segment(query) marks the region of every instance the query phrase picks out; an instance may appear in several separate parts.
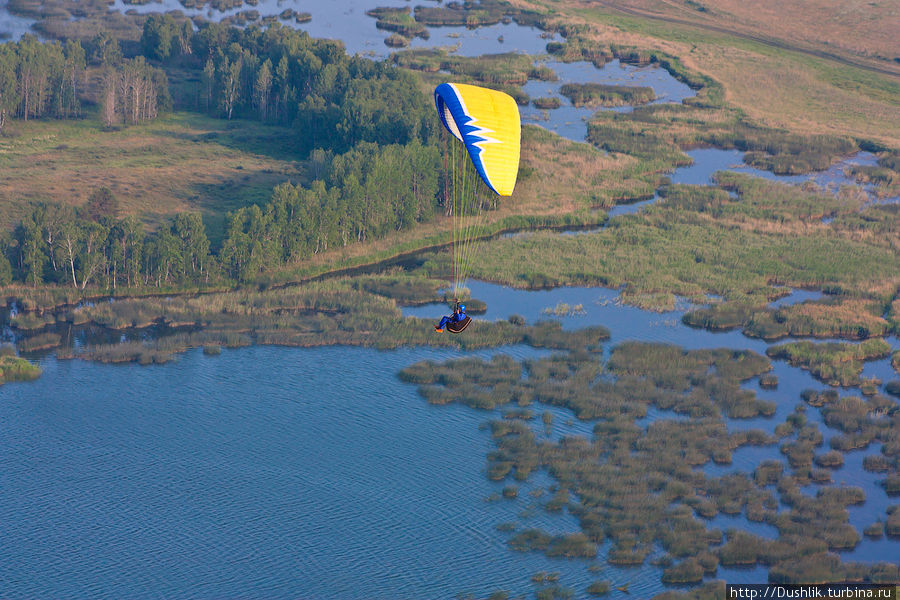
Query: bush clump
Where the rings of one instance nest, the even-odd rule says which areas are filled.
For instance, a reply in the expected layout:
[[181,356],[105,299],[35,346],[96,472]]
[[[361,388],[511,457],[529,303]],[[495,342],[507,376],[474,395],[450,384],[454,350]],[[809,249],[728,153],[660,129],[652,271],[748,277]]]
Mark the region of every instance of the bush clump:
[[663,583],[674,584],[679,584],[698,583],[703,580],[704,569],[695,558],[690,558],[664,570],[662,578]]
[[34,352],[58,347],[61,343],[61,336],[53,332],[47,332],[27,337],[18,343],[19,349],[23,352]]
[[890,345],[882,339],[870,339],[859,344],[839,343],[815,343],[807,341],[795,342],[769,347],[766,353],[771,358],[787,360],[792,366],[797,366],[808,370],[817,378],[831,385],[842,386],[859,385],[864,361],[885,358],[891,351]]
[[18,381],[31,381],[38,378],[42,373],[41,368],[25,359],[9,354],[3,354],[0,358],[0,384]]
[[778,384],[778,377],[773,374],[765,374],[760,377],[759,383],[761,388],[768,389],[773,389],[777,388]]
[[525,552],[530,551],[545,551],[549,546],[552,538],[549,534],[537,529],[527,529],[517,534],[510,539],[509,545],[512,549]]
[[884,522],[879,521],[867,526],[864,530],[864,535],[869,538],[878,539],[884,536],[885,529]]
[[559,108],[561,105],[561,100],[557,97],[540,97],[532,100],[532,104],[537,108],[543,110],[551,110]]
[[604,596],[608,594],[610,590],[610,582],[607,580],[601,580],[593,582],[589,585],[586,591],[589,595],[597,597]]
[[844,463],[843,453],[833,450],[815,456],[814,461],[818,466],[826,468],[834,469],[842,467]]
[[546,554],[551,557],[584,558],[592,558],[596,556],[598,548],[583,533],[573,533],[552,538],[546,550]]

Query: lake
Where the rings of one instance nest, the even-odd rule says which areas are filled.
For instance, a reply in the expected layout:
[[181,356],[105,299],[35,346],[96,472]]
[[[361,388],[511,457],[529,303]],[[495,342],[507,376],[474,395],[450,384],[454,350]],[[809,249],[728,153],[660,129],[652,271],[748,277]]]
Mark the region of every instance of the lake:
[[[563,584],[582,592],[596,578],[628,583],[641,596],[663,591],[658,568],[620,569],[604,565],[603,574],[590,574],[587,560],[558,560],[509,550],[499,524],[509,522],[559,533],[578,531],[577,521],[567,514],[549,516],[528,493],[553,484],[542,472],[521,487],[518,499],[487,501],[505,486],[485,478],[485,456],[492,448],[488,433],[479,426],[494,414],[459,406],[431,406],[395,376],[398,370],[422,359],[444,360],[464,353],[420,347],[387,352],[343,347],[308,349],[249,347],[210,357],[193,350],[167,365],[147,367],[40,359],[45,374],[35,382],[0,387],[0,419],[6,432],[0,441],[0,532],[4,541],[0,573],[5,598],[48,597],[180,597],[451,598],[464,591],[483,596],[497,589],[528,593],[535,571],[558,571]],[[530,292],[470,281],[473,295],[489,303],[485,319],[505,318],[515,311],[532,323],[560,302],[583,305],[584,315],[561,318],[566,329],[603,323],[613,334],[605,349],[627,339],[679,344],[687,348],[726,347],[764,351],[768,343],[733,332],[719,333],[690,329],[679,322],[687,304],[669,313],[652,313],[618,303],[615,289],[571,288]],[[759,427],[770,431],[794,409],[804,388],[824,389],[808,373],[775,361],[778,390],[761,391],[754,379],[746,385],[779,405],[775,418],[729,421],[729,427]],[[873,475],[860,469],[862,457],[878,448],[852,453],[833,478],[864,487],[868,499],[863,508],[851,508],[851,522],[861,529],[891,504]],[[751,469],[761,460],[780,457],[777,446],[736,450],[733,465],[704,467],[708,475]],[[900,549],[896,541],[865,539],[847,558],[875,562]],[[565,409],[556,408],[553,435],[590,435],[591,424],[579,422]],[[499,351],[524,360],[547,352],[516,346],[465,354],[488,357]],[[734,581],[762,581],[766,570],[734,573],[720,569],[717,576]],[[437,305],[404,309],[407,315],[436,317],[445,307]],[[709,526],[745,524],[749,530],[763,529],[742,519],[718,517]],[[890,377],[889,361],[875,361],[868,370]],[[640,423],[677,416],[658,410]]]

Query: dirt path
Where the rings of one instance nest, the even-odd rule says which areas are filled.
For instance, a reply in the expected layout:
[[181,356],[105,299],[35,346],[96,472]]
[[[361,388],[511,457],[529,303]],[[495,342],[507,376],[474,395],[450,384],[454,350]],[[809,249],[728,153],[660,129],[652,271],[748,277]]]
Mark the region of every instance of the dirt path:
[[733,36],[781,49],[800,53],[885,75],[900,79],[900,70],[891,69],[863,62],[856,61],[846,57],[828,52],[800,47],[781,40],[754,35],[711,24],[648,12],[623,6],[604,0],[593,0],[593,2],[600,5],[609,10],[626,14],[632,16],[679,24]]

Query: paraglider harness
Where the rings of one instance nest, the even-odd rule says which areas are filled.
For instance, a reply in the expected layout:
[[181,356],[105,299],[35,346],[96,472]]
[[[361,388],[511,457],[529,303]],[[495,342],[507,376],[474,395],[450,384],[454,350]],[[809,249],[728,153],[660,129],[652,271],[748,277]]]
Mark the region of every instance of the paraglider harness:
[[[462,319],[458,319],[458,315],[466,313],[460,313],[460,302],[456,300],[454,311],[452,317],[443,317],[442,322],[448,331],[452,333],[460,333],[466,329],[471,322],[472,318],[467,315]],[[440,331],[440,326],[435,326],[436,330]],[[458,320],[450,320],[455,318]]]
[[[471,321],[471,317],[467,315],[463,319],[455,321],[449,322],[446,326],[447,330],[453,333],[460,333],[467,328]],[[461,303],[457,300],[454,311],[456,315]]]

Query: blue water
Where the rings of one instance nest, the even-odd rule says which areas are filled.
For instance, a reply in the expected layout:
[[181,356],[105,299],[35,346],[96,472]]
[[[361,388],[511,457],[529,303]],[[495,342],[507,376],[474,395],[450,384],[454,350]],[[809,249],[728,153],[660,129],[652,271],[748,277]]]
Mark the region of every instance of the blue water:
[[[247,5],[223,11],[216,10],[208,6],[201,8],[184,8],[178,0],[156,0],[143,4],[127,4],[121,0],[110,1],[110,10],[142,14],[177,11],[191,17],[197,17],[216,22],[244,11],[256,10],[260,17],[277,16],[287,8],[311,14],[313,20],[298,25],[293,19],[279,21],[285,25],[306,31],[313,37],[341,40],[350,54],[358,54],[375,58],[386,58],[392,51],[383,42],[392,32],[375,28],[376,19],[365,15],[366,11],[377,6],[406,7],[412,9],[414,5],[405,0],[341,0],[337,2],[315,2],[300,0],[260,0],[256,6]],[[547,41],[561,41],[558,35],[541,37],[543,32],[537,29],[510,24],[500,24],[473,30],[456,27],[430,28],[430,40],[415,38],[410,47],[451,47],[459,45],[458,51],[461,55],[476,56],[484,53],[514,51],[536,54],[543,54]],[[0,0],[0,35],[5,34],[16,40],[24,33],[30,32],[34,19],[10,15],[7,8],[8,0]],[[504,38],[502,42],[497,41],[500,36]]]
[[8,12],[8,0],[0,0],[0,44],[9,40],[17,40],[27,33],[38,35],[31,27],[34,22],[33,19],[13,15]]
[[385,56],[388,50],[384,43],[390,32],[375,29],[375,19],[366,15],[366,11],[376,6],[407,7],[411,5],[404,0],[385,0],[374,3],[369,0],[341,0],[337,2],[316,2],[297,0],[259,0],[257,6],[246,5],[225,11],[219,11],[209,7],[190,9],[184,8],[178,0],[159,0],[141,5],[131,5],[119,0],[114,0],[110,9],[124,12],[132,10],[142,14],[172,11],[179,11],[190,17],[198,16],[210,21],[216,22],[246,10],[256,10],[261,17],[278,15],[287,8],[312,14],[312,20],[298,25],[293,19],[281,21],[285,25],[306,31],[313,37],[343,40],[348,53],[372,56]]
[[824,298],[824,294],[818,290],[806,290],[798,289],[796,290],[790,290],[791,293],[770,303],[769,306],[772,308],[778,308],[780,307],[810,301],[808,302],[818,301]]
[[[378,59],[387,58],[394,50],[386,46],[384,41],[392,32],[375,28],[376,19],[365,14],[367,10],[378,6],[414,8],[413,4],[405,0],[341,0],[337,2],[314,2],[299,0],[260,0],[256,6],[247,5],[223,11],[216,10],[208,6],[201,8],[184,8],[178,0],[156,0],[143,4],[127,4],[122,0],[110,1],[110,10],[142,14],[177,11],[191,17],[197,17],[216,22],[248,10],[256,10],[260,18],[279,15],[287,8],[311,14],[312,20],[298,25],[293,19],[279,20],[282,24],[306,31],[313,37],[339,40],[343,42],[348,52]],[[520,52],[535,55],[544,54],[547,41],[563,41],[558,34],[546,34],[537,28],[501,23],[493,26],[470,29],[463,27],[430,27],[428,39],[416,38],[411,41],[410,48],[423,48],[444,47],[462,56],[476,56],[487,53],[506,52]],[[32,32],[31,26],[36,20],[8,14],[7,0],[0,0],[0,34],[17,40],[23,33]]]
[[[597,83],[638,87],[652,87],[657,97],[652,103],[678,103],[697,94],[690,87],[672,77],[667,71],[654,65],[641,67],[622,63],[618,60],[613,60],[598,70],[592,62],[582,61],[571,63],[548,60],[543,63],[557,74],[558,79],[552,82],[532,80],[521,88],[533,99],[544,97],[558,97],[562,105],[557,109],[542,110],[530,105],[520,108],[523,120],[534,122],[562,136],[575,141],[583,141],[587,134],[587,122],[598,109],[587,107],[576,107],[559,92],[561,86],[567,83]],[[599,110],[629,111],[634,108],[628,105]]]
[[[483,472],[490,435],[478,428],[487,415],[459,406],[431,407],[395,377],[398,369],[424,358],[443,360],[458,353],[420,349],[386,352],[354,348],[294,349],[251,347],[210,358],[195,350],[167,366],[147,368],[44,359],[45,376],[31,384],[0,387],[2,493],[0,497],[0,594],[5,598],[65,597],[116,598],[221,598],[225,597],[396,598],[450,597],[466,589],[483,595],[497,587],[527,591],[530,574],[540,570],[560,571],[567,582],[585,581],[583,564],[506,550],[507,535],[494,529],[500,522],[515,521],[526,500],[485,502],[503,486],[488,481]],[[536,511],[527,524],[559,532],[578,530],[574,518]],[[535,353],[522,347],[514,353],[522,357]]]
[[875,186],[870,184],[860,185],[844,172],[853,165],[862,165],[873,166],[877,164],[877,157],[868,152],[859,152],[835,163],[826,170],[800,175],[778,175],[746,165],[743,161],[744,152],[737,150],[723,150],[714,148],[693,149],[687,152],[694,162],[690,170],[677,169],[671,179],[673,183],[679,183],[705,185],[712,182],[712,175],[719,170],[743,173],[779,182],[800,185],[809,182],[814,183],[826,192],[834,194],[840,191],[842,186],[854,186],[864,191],[872,202],[887,203],[900,202],[900,197],[878,198]]
[[[521,485],[518,499],[487,501],[511,482],[493,483],[485,477],[485,456],[493,447],[482,422],[497,415],[454,405],[433,408],[395,377],[398,370],[421,359],[443,360],[463,355],[455,351],[418,348],[387,352],[356,348],[305,349],[251,347],[208,357],[195,350],[162,367],[117,366],[43,358],[44,375],[37,382],[0,387],[0,471],[3,475],[0,499],[0,590],[5,598],[56,597],[179,597],[450,598],[463,591],[483,596],[499,588],[525,594],[534,588],[529,576],[538,571],[561,572],[561,582],[580,594],[596,577],[626,583],[641,597],[663,591],[658,568],[618,569],[604,565],[602,578],[588,571],[589,560],[551,560],[538,553],[518,554],[505,547],[510,534],[495,528],[504,521],[560,533],[579,529],[570,514],[551,515],[540,509],[542,498],[529,493],[553,485],[544,473]],[[764,352],[767,343],[730,332],[719,334],[687,328],[679,320],[687,306],[661,315],[618,304],[616,290],[574,288],[529,292],[471,281],[473,295],[488,301],[487,319],[506,318],[514,311],[533,323],[557,303],[583,304],[584,315],[561,318],[566,329],[602,323],[612,330],[612,344],[631,339],[680,344],[689,348],[730,346]],[[825,388],[805,372],[775,361],[779,389],[756,392],[778,404],[777,417],[729,421],[729,428],[758,427],[770,431],[792,411],[805,387]],[[869,499],[865,506],[850,508],[852,524],[861,529],[882,515],[891,502],[875,482],[880,477],[861,471],[861,459],[875,447],[847,455],[847,465],[835,472],[835,482],[863,486]],[[534,406],[535,427],[543,438],[591,434],[591,424],[578,421],[565,409]],[[749,472],[762,460],[782,457],[776,446],[736,450],[732,465],[703,467],[709,477],[737,470]],[[865,540],[846,558],[872,562],[900,548],[894,540]],[[500,351],[524,360],[547,353],[517,346],[473,353],[484,358]],[[718,574],[747,581],[764,581],[766,569]],[[442,306],[404,308],[405,314],[434,317]],[[737,526],[742,519],[716,517],[709,527]],[[539,416],[546,409],[555,415],[548,432]],[[665,410],[642,419],[673,418]],[[748,525],[769,536],[766,526]],[[817,409],[806,413],[818,423]]]
[[429,27],[429,39],[425,39],[418,37],[411,40],[409,48],[443,48],[457,56],[475,57],[487,54],[513,52],[535,55],[543,55],[546,51],[546,44],[551,41],[560,42],[565,40],[557,34],[545,32],[537,28],[510,23],[499,23],[495,25],[471,29],[464,27]]

